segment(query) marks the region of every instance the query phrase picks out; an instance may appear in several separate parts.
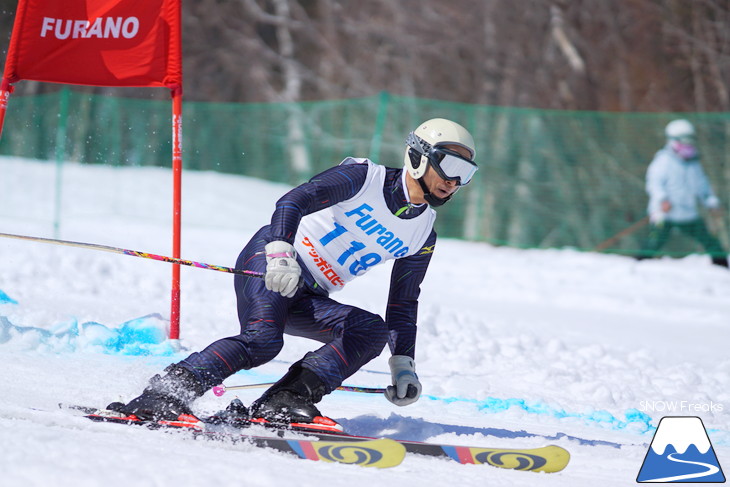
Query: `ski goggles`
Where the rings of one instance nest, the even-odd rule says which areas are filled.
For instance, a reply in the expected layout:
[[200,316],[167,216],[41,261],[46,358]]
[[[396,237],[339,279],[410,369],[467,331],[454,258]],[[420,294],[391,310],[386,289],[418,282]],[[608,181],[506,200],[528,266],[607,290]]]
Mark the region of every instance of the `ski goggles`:
[[698,151],[693,143],[685,143],[679,140],[680,139],[676,139],[671,141],[670,145],[673,150],[681,157],[686,160],[694,159],[698,157]]
[[441,178],[448,181],[456,181],[459,186],[463,186],[469,183],[478,169],[477,165],[457,152],[443,147],[436,146],[431,148],[427,156],[432,167]]

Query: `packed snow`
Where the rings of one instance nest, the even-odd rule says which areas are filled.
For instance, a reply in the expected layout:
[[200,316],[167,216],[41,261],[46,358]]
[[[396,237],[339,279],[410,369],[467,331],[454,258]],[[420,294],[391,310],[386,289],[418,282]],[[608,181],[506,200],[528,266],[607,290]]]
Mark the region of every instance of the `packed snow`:
[[[92,422],[57,405],[61,403],[99,406],[138,395],[152,375],[216,339],[239,332],[231,274],[189,267],[182,267],[181,341],[166,341],[170,310],[171,264],[107,252],[0,237],[0,431],[0,479],[3,486],[288,486],[345,485],[353,487],[421,485],[610,486],[633,485],[658,422],[664,416],[700,416],[722,466],[730,466],[730,358],[730,273],[702,255],[642,261],[567,249],[523,250],[455,240],[440,239],[421,293],[416,364],[424,388],[421,401],[399,409],[380,395],[338,391],[324,398],[319,408],[356,434],[474,446],[520,448],[557,444],[571,451],[571,462],[563,472],[549,474],[514,471],[411,455],[398,467],[383,470],[310,461],[249,445],[193,439],[187,434]],[[109,167],[0,158],[0,232],[69,240],[171,256],[172,177],[170,169]],[[289,186],[244,177],[187,171],[183,173],[182,258],[229,267],[254,231],[268,222],[276,200]],[[383,314],[387,295],[389,267],[380,266],[332,297]],[[316,343],[288,336],[284,350],[273,362],[226,379],[227,386],[274,381]],[[349,385],[383,387],[389,383],[386,351],[345,382]],[[249,404],[262,392],[261,388],[216,395],[209,392],[194,405],[200,414],[222,409],[234,396]]]

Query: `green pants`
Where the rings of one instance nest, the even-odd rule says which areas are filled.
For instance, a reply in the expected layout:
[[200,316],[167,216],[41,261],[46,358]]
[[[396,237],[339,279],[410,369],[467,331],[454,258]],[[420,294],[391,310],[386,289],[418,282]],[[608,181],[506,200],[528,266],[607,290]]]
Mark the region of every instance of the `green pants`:
[[672,229],[676,228],[684,234],[692,238],[701,244],[707,253],[712,256],[713,263],[727,267],[728,266],[727,255],[718,239],[710,233],[702,219],[699,219],[681,223],[668,221],[650,225],[650,231],[642,249],[642,255],[648,257],[655,253],[663,247],[669,239]]

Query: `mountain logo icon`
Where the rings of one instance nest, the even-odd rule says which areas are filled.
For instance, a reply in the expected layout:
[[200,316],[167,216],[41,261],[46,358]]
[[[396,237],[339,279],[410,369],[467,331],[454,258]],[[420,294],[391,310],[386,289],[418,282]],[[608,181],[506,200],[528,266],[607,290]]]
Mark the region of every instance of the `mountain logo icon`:
[[636,480],[639,483],[687,482],[710,483],[724,483],[726,480],[704,426],[700,417],[662,417],[648,450]]

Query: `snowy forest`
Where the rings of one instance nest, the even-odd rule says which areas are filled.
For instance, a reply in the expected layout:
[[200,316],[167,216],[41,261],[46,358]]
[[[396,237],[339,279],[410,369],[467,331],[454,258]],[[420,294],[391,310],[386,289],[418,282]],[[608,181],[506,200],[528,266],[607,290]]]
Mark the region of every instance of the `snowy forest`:
[[[184,0],[183,4],[183,44],[186,99],[192,101],[231,102],[272,102],[335,99],[370,96],[384,90],[394,94],[467,103],[553,109],[613,111],[730,111],[730,29],[730,3],[724,0],[453,0],[446,2],[431,0]],[[1,0],[0,5],[0,39],[5,57],[17,0]],[[89,92],[145,97],[166,97],[164,90],[144,91],[88,87]],[[27,81],[17,86],[17,95],[58,90],[58,86]]]

